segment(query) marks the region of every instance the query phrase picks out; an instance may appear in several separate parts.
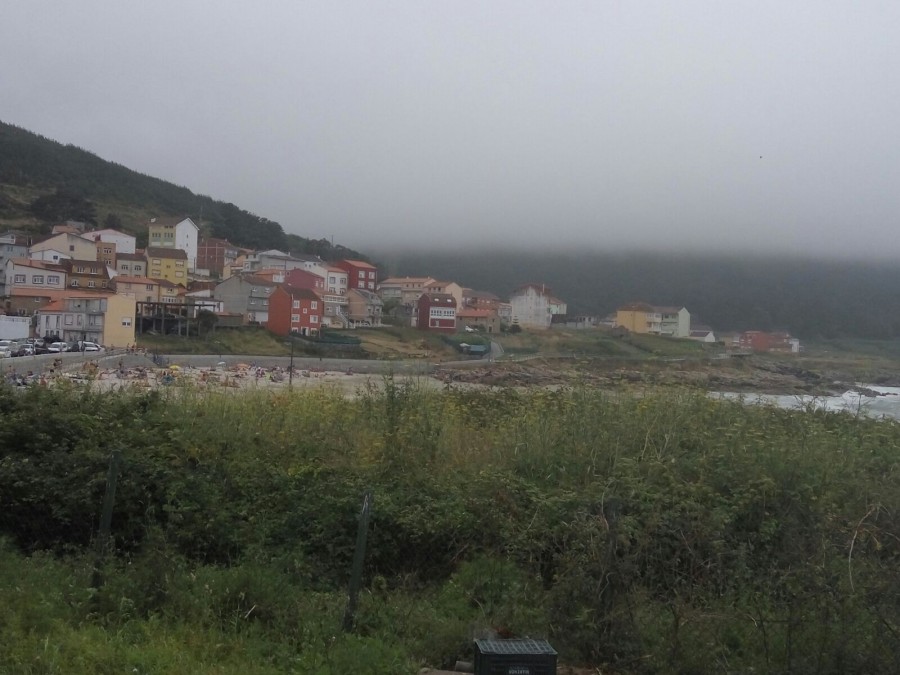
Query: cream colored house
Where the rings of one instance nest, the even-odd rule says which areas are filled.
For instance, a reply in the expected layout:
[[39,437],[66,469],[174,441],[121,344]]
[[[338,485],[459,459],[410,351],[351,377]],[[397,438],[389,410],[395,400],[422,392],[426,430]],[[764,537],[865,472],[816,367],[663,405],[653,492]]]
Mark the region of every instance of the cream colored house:
[[59,233],[29,247],[30,254],[50,250],[59,252],[73,259],[87,261],[97,261],[97,255],[96,245],[93,240],[76,234],[68,233]]
[[94,342],[109,347],[117,346],[121,347],[134,343],[135,300],[133,296],[110,294],[91,294],[71,296],[52,302],[37,312],[36,332],[39,337],[58,337],[65,341],[70,342],[82,340]]
[[690,314],[686,308],[670,306],[654,306],[644,303],[632,303],[619,308],[616,313],[616,326],[621,326],[634,333],[655,334],[683,338],[690,337]]

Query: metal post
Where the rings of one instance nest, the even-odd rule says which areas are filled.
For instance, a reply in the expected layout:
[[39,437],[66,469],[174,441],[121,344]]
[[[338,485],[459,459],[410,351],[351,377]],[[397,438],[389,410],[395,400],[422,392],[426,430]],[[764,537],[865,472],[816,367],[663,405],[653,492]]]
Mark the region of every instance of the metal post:
[[291,349],[290,357],[289,376],[289,387],[292,387],[292,383],[294,368],[294,342],[293,338],[290,339]]
[[373,493],[369,491],[364,495],[362,507],[359,518],[358,530],[348,595],[348,601],[343,620],[343,632],[350,632],[353,627],[361,582],[363,564],[365,552],[368,526],[373,502]]
[[104,499],[97,544],[96,556],[91,585],[92,588],[100,588],[102,583],[101,566],[109,547],[112,513],[114,504],[117,481],[120,466],[121,454],[119,450],[114,450],[111,455],[108,472]]

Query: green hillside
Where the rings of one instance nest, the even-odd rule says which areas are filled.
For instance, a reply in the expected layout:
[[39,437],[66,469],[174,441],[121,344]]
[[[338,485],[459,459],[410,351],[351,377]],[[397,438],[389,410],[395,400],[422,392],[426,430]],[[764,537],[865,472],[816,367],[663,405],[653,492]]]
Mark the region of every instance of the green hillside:
[[310,239],[286,233],[279,223],[249,212],[235,205],[196,194],[189,189],[132,170],[72,145],[65,145],[12,125],[0,122],[0,229],[14,228],[48,233],[53,224],[70,219],[118,228],[142,238],[146,237],[146,224],[151,217],[188,216],[201,225],[205,234],[225,238],[239,246],[262,249],[274,248],[299,253],[317,254],[328,260],[345,257],[364,258],[360,253],[339,245],[334,246],[325,239]]

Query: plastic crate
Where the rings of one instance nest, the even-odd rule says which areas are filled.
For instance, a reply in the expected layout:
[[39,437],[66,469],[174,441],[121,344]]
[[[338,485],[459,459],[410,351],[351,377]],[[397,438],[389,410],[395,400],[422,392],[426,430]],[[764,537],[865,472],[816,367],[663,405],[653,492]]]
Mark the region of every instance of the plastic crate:
[[475,656],[474,669],[475,675],[556,675],[557,653],[545,640],[521,639],[493,640],[475,639]]

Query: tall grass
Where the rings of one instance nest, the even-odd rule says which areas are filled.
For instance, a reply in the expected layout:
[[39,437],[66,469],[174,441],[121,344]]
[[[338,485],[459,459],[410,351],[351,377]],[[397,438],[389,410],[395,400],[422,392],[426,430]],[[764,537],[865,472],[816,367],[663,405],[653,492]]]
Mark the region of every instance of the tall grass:
[[[900,639],[900,593],[894,570],[900,555],[899,424],[819,411],[788,411],[713,400],[694,390],[435,391],[390,377],[349,399],[332,390],[107,394],[85,390],[0,391],[0,530],[9,540],[0,550],[0,672],[218,672],[413,672],[420,664],[450,665],[469,650],[471,637],[488,631],[548,637],[567,661],[613,666],[620,672],[878,672],[890,670]],[[109,450],[125,450],[113,527],[118,554],[108,562],[103,589],[88,590],[90,553]],[[375,505],[366,560],[366,586],[354,635],[339,632],[361,493],[374,489]]]

